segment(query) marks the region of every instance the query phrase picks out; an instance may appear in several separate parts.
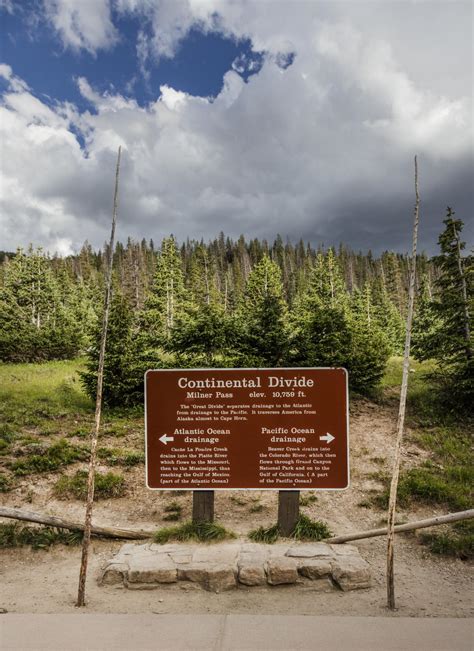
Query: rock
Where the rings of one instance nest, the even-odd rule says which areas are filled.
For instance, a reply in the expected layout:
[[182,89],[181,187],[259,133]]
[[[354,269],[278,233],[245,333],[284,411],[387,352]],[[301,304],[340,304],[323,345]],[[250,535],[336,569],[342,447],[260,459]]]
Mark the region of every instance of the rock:
[[228,544],[220,546],[214,544],[212,545],[197,547],[194,551],[192,557],[192,563],[228,564],[235,564],[240,549],[239,545],[233,544]]
[[168,555],[156,555],[151,553],[147,556],[132,557],[129,562],[128,583],[172,583],[178,581],[176,565],[171,560]]
[[289,584],[294,583],[298,580],[297,562],[293,559],[283,556],[281,557],[275,557],[268,560],[266,564],[266,571],[268,579],[268,583],[272,585]]
[[300,561],[299,566],[299,573],[304,576],[312,580],[318,579],[329,576],[332,570],[332,567],[330,559],[325,560],[309,559],[310,560]]
[[238,562],[238,581],[247,586],[262,585],[266,584],[265,563],[269,554],[268,549],[263,545],[254,544],[253,546],[249,545],[243,545]]
[[198,583],[205,589],[210,591],[219,592],[228,590],[234,588],[236,584],[235,572],[232,566],[222,564],[192,563],[187,566],[180,567],[178,571],[178,576],[180,580],[187,580]]
[[367,588],[371,586],[370,567],[360,556],[345,555],[340,555],[332,564],[332,576],[342,590],[347,591],[357,589]]
[[285,554],[290,557],[303,558],[310,558],[323,556],[330,557],[334,555],[332,548],[333,547],[329,545],[324,543],[315,543],[311,544],[293,545]]
[[243,584],[248,586],[263,585],[266,583],[266,575],[262,562],[253,562],[255,563],[250,562],[239,563],[238,572],[238,581]]
[[101,575],[98,582],[102,585],[111,585],[116,584],[123,583],[127,575],[129,567],[127,563],[113,562],[107,565]]
[[331,544],[330,546],[336,556],[359,556],[358,548],[352,545],[344,544]]

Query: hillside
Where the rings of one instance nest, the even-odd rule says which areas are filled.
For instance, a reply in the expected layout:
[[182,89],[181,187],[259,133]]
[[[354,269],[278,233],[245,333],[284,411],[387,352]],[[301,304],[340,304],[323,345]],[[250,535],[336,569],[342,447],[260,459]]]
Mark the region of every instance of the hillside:
[[[66,481],[86,467],[87,440],[92,422],[91,404],[80,389],[76,374],[83,361],[30,365],[0,366],[3,416],[9,424],[3,426],[3,466],[4,490],[2,504],[81,520],[84,512],[83,501],[73,496],[79,484]],[[350,413],[351,487],[341,492],[301,492],[301,511],[314,519],[323,520],[337,534],[381,526],[386,513],[376,505],[385,486],[385,476],[390,472],[396,414],[396,385],[399,380],[400,360],[393,359],[385,376],[382,389],[376,402],[361,398],[352,398]],[[104,429],[100,439],[100,474],[114,473],[101,484],[106,496],[96,502],[93,522],[132,528],[158,529],[170,524],[170,515],[179,522],[189,519],[192,505],[191,495],[184,491],[153,492],[145,488],[143,458],[143,414],[139,411],[109,411],[105,415]],[[422,534],[397,536],[397,581],[400,598],[399,614],[410,615],[467,615],[470,607],[466,600],[470,567],[464,560],[435,556],[421,543]],[[2,606],[12,611],[64,612],[71,610],[79,565],[80,548],[76,546],[53,545],[49,550],[32,550],[28,547],[1,551],[4,561],[3,583],[5,588]],[[92,570],[90,576],[90,596],[92,608],[106,612],[131,612],[156,609],[160,597],[159,612],[171,612],[178,601],[185,612],[218,612],[229,606],[237,612],[251,612],[255,598],[240,591],[235,595],[220,595],[219,601],[195,591],[167,590],[162,594],[120,594],[111,587],[98,589],[93,578],[101,564],[120,543],[95,539],[93,545]],[[333,608],[352,614],[378,614],[384,607],[385,540],[381,538],[358,542],[361,552],[371,565],[375,579],[375,589],[354,595],[309,596],[297,588],[273,590],[271,598],[259,591],[263,612],[279,612],[284,603],[290,612],[330,613]],[[216,519],[241,537],[260,525],[272,525],[276,520],[277,494],[272,491],[223,491],[216,494]],[[406,495],[398,512],[399,521],[414,520],[462,508],[462,502],[455,507],[455,499],[467,498],[468,484],[459,485],[457,494],[451,483],[452,492],[430,499]],[[435,436],[437,428],[420,427],[413,409],[403,451],[403,478],[410,469],[423,468],[428,460],[436,462],[436,455],[426,444],[427,431]],[[424,367],[413,365],[411,402],[425,389]],[[19,587],[26,579],[31,584],[27,595]],[[62,587],[57,593],[50,590],[51,580]],[[444,436],[448,437],[457,431],[444,429]]]

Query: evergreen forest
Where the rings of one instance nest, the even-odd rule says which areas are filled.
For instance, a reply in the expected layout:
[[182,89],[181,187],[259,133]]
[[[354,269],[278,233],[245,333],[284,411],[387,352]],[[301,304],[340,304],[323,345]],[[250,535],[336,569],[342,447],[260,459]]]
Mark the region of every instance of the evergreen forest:
[[[210,242],[191,240],[179,244],[172,235],[158,244],[145,240],[117,244],[113,253],[113,296],[108,333],[103,401],[110,406],[140,404],[143,400],[143,373],[149,368],[316,366],[342,366],[348,369],[351,390],[367,395],[376,388],[390,356],[403,353],[410,259],[406,255],[386,251],[379,256],[353,251],[342,245],[337,248],[314,247],[302,241],[295,244],[277,237],[272,244],[264,240],[233,240],[222,233]],[[35,248],[0,253],[0,360],[7,362],[38,362],[86,355],[88,362],[81,379],[89,395],[94,396],[103,304],[105,262],[110,250],[96,251],[86,242],[77,256],[57,257]],[[439,239],[439,254],[431,258],[422,254],[417,257],[417,290],[412,349],[416,358],[437,360],[436,380],[441,396],[451,395],[456,408],[468,408],[473,395],[472,313],[473,257],[466,253],[462,235],[463,224],[449,207]]]

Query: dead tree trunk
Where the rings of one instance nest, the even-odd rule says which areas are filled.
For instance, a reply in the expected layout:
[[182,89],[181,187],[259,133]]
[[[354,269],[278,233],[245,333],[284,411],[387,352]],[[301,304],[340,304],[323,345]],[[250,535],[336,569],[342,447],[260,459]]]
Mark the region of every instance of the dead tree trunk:
[[460,238],[453,219],[452,223],[453,227],[454,235],[457,247],[457,262],[460,279],[463,302],[463,321],[466,356],[468,360],[471,360],[473,355],[471,346],[470,323],[469,305],[467,287],[465,274],[463,268],[462,262]]
[[390,609],[395,609],[394,570],[394,534],[397,492],[400,468],[401,448],[403,437],[409,370],[409,361],[415,289],[417,243],[419,216],[419,207],[420,203],[418,183],[418,175],[417,156],[414,160],[415,168],[415,201],[413,235],[412,253],[410,269],[410,278],[405,342],[403,368],[402,381],[397,426],[397,430],[392,478],[391,482],[388,512],[387,543],[387,604]]
[[77,607],[85,606],[85,587],[87,572],[88,556],[91,533],[94,492],[95,469],[98,438],[101,420],[104,367],[107,332],[112,290],[112,272],[114,244],[118,202],[118,193],[121,151],[121,146],[118,151],[116,170],[111,232],[106,273],[106,283],[104,299],[104,310],[98,368],[95,414],[95,424],[91,439],[91,443],[87,490],[87,496],[82,553],[78,590]]
[[[85,527],[84,523],[80,523],[55,516],[41,514],[14,508],[6,507],[0,507],[0,517],[35,523],[56,528],[60,528],[75,531],[84,531]],[[135,531],[114,527],[91,526],[91,533],[98,536],[125,539],[132,539],[141,540],[153,538],[154,533],[145,531]]]

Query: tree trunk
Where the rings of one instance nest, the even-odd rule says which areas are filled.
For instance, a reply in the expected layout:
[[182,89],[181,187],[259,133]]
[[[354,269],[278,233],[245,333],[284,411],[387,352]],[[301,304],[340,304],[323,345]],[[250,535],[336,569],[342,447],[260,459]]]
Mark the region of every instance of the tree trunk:
[[[395,526],[394,533],[400,533],[451,523],[474,518],[474,509],[445,515]],[[356,540],[386,535],[388,531],[387,527],[386,528],[374,529],[361,532],[332,537],[324,540],[324,542],[333,543],[343,543]]]
[[[54,516],[38,514],[38,513],[7,507],[0,507],[0,517],[8,518],[40,524],[57,528],[62,528],[77,531],[84,531],[85,527],[85,523],[80,523]],[[135,531],[114,527],[91,526],[91,533],[100,536],[127,539],[134,539],[138,540],[153,538],[154,532],[139,531]]]
[[107,332],[112,290],[112,272],[114,243],[118,201],[118,192],[121,152],[121,146],[118,151],[116,170],[111,233],[106,275],[106,284],[104,300],[104,311],[98,369],[95,414],[95,426],[92,434],[87,489],[87,495],[82,552],[78,591],[77,607],[85,606],[85,586],[87,573],[88,555],[92,524],[92,516],[94,493],[95,472],[96,456],[101,417],[105,355]]
[[390,609],[395,609],[394,568],[394,535],[397,492],[400,468],[401,448],[403,437],[409,370],[409,363],[415,287],[417,239],[419,218],[419,208],[420,202],[418,184],[418,173],[417,158],[415,155],[415,193],[416,197],[414,215],[413,238],[407,318],[402,380],[397,426],[397,432],[394,457],[393,471],[390,490],[388,513],[387,544],[387,604]]
[[461,248],[459,236],[453,220],[453,228],[457,246],[457,258],[458,268],[460,276],[463,301],[464,338],[466,342],[465,346],[466,356],[469,362],[472,358],[472,353],[470,333],[470,320],[468,298],[466,280],[462,264]]

